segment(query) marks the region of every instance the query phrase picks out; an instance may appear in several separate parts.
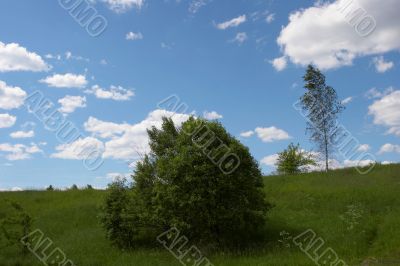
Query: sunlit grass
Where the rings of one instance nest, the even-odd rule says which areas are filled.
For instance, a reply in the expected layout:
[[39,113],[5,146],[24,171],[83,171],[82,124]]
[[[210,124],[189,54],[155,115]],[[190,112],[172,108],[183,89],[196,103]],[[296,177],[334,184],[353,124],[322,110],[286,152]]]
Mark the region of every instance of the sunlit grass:
[[[237,254],[214,254],[208,258],[216,265],[249,265],[316,265],[290,241],[286,241],[289,247],[278,241],[283,239],[279,232],[286,231],[290,236],[295,236],[307,229],[313,229],[325,242],[325,248],[330,247],[350,265],[356,265],[369,258],[387,259],[400,261],[400,165],[389,166],[377,166],[369,175],[361,175],[354,169],[346,169],[323,173],[304,174],[296,176],[275,176],[265,177],[265,188],[268,199],[275,206],[269,214],[267,226],[268,241],[262,246],[254,250],[247,250]],[[183,265],[164,249],[153,250],[121,251],[109,245],[98,219],[99,207],[103,201],[104,191],[85,190],[81,191],[5,192],[0,194],[0,200],[6,198],[19,202],[34,218],[33,228],[42,230],[46,236],[54,241],[54,245],[60,247],[76,265],[113,265],[117,266],[130,265],[148,266],[153,265]],[[14,248],[0,249],[0,265],[43,265],[33,256],[21,256]]]

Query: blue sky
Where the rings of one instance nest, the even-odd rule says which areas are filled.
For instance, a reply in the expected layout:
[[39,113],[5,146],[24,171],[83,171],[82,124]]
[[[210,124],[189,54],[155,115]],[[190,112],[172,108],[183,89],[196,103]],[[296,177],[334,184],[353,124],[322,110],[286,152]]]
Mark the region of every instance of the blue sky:
[[[398,1],[392,0],[378,4],[371,0],[360,0],[355,8],[363,10],[364,17],[373,18],[374,25],[358,25],[337,8],[339,1],[323,1],[194,0],[190,1],[100,0],[87,2],[107,24],[104,31],[96,37],[62,6],[67,3],[83,4],[81,0],[59,1],[18,1],[2,1],[0,14],[0,189],[25,188],[42,188],[51,184],[60,187],[91,184],[96,187],[104,187],[116,174],[126,174],[132,171],[128,164],[138,159],[137,154],[146,151],[145,126],[158,125],[163,112],[159,110],[158,103],[174,94],[188,107],[188,111],[213,119],[217,117],[230,132],[248,146],[266,174],[272,171],[275,154],[283,149],[291,142],[300,143],[306,150],[316,150],[305,134],[306,121],[292,106],[304,92],[302,78],[307,64],[313,63],[324,71],[329,85],[333,86],[347,107],[339,121],[359,143],[360,152],[369,153],[379,162],[399,162],[400,112],[399,70],[400,22],[396,13],[400,7]],[[64,119],[73,123],[83,135],[75,143],[62,143],[33,113],[27,111],[25,98],[38,90],[53,103],[53,110],[58,110]],[[105,163],[93,171],[86,169],[81,159],[72,149],[84,145],[99,148]],[[337,167],[352,166],[352,159],[337,156],[333,164]],[[175,114],[176,121],[184,121],[185,114]]]

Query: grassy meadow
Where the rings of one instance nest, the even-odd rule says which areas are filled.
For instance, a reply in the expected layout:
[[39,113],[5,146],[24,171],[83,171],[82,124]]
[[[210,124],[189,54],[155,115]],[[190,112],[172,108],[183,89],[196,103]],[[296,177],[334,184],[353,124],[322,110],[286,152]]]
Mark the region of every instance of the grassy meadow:
[[[313,261],[291,242],[291,237],[296,236],[308,229],[312,230],[325,241],[323,249],[330,247],[349,265],[360,265],[367,260],[375,258],[387,263],[386,265],[400,265],[400,165],[378,166],[368,175],[361,175],[354,169],[345,169],[322,173],[313,173],[294,176],[265,176],[265,188],[268,201],[274,205],[268,216],[267,232],[268,238],[264,245],[253,250],[243,251],[239,254],[225,253],[211,254],[207,256],[214,265],[229,266],[291,265],[315,265]],[[162,248],[150,250],[122,251],[111,246],[99,222],[98,216],[105,192],[93,190],[81,190],[79,191],[40,191],[6,192],[0,193],[0,200],[10,199],[21,204],[34,218],[33,229],[40,229],[77,265],[93,266],[104,265],[122,266],[127,265],[154,266],[158,265],[177,266],[182,264]],[[15,248],[0,249],[0,265],[43,265],[34,255],[22,256]]]

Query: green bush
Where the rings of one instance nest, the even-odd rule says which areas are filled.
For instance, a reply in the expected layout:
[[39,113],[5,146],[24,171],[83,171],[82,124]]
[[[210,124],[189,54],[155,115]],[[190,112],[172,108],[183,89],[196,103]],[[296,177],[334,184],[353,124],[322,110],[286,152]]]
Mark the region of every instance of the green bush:
[[308,171],[310,166],[317,164],[314,157],[312,154],[301,149],[299,143],[295,146],[292,142],[285,150],[278,154],[278,159],[276,164],[278,173],[283,175],[288,174],[297,174],[303,172]]
[[148,130],[151,152],[138,163],[133,175],[133,181],[131,186],[120,180],[110,185],[103,210],[102,222],[110,239],[119,246],[129,248],[139,246],[149,242],[154,244],[156,236],[172,227],[176,227],[193,242],[212,247],[240,247],[252,242],[258,237],[265,224],[265,216],[270,206],[265,200],[261,171],[255,159],[250,155],[249,150],[227,132],[220,123],[191,118],[178,129],[171,119],[164,118],[162,128]]

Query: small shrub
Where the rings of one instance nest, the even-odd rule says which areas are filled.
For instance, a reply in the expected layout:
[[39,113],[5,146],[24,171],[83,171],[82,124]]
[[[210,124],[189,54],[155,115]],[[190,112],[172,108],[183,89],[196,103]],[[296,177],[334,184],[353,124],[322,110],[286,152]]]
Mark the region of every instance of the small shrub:
[[295,146],[292,142],[285,150],[278,154],[278,159],[276,165],[278,174],[296,174],[307,171],[311,165],[316,165],[314,157],[311,153],[304,151],[301,149],[299,144]]

